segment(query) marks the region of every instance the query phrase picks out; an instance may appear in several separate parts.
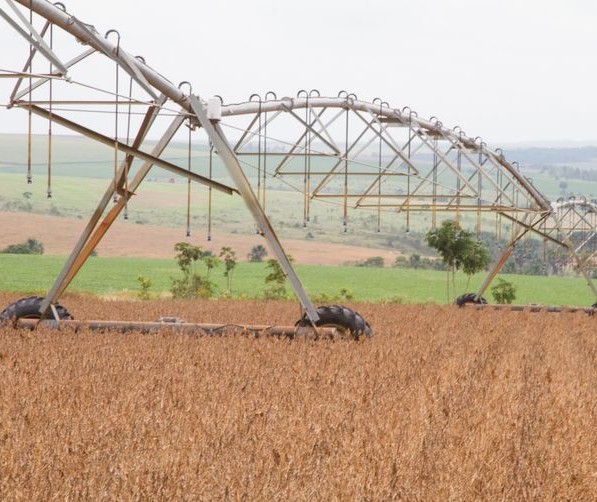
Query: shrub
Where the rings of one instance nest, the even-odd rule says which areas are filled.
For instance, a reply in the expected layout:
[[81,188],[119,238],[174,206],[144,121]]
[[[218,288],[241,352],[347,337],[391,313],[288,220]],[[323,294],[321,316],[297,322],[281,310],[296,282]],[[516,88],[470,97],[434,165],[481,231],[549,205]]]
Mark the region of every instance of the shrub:
[[201,298],[206,299],[212,297],[215,291],[215,288],[212,282],[205,277],[204,277],[194,273],[179,279],[172,279],[172,285],[170,290],[174,299],[182,299]]
[[336,302],[340,302],[348,300],[353,300],[354,296],[351,290],[344,288],[342,288],[337,294],[333,295],[329,295],[325,293],[320,293],[311,295],[311,300],[315,303],[323,304],[327,304]]
[[229,294],[231,290],[232,280],[232,275],[233,271],[237,264],[236,257],[236,253],[228,246],[223,246],[219,254],[219,258],[223,260],[225,267],[224,275],[227,280],[227,290]]
[[515,300],[516,296],[516,286],[510,282],[505,280],[501,278],[498,278],[496,284],[492,285],[491,292],[493,297],[496,303],[501,304],[511,304]]
[[29,254],[42,255],[44,252],[44,248],[42,243],[36,239],[32,238],[28,238],[26,242],[17,244],[13,244],[8,246],[0,251],[0,253],[15,254]]
[[267,255],[267,251],[263,245],[255,245],[251,250],[248,256],[249,261],[254,262],[262,262],[263,260]]
[[[213,284],[209,279],[209,271],[216,266],[219,260],[210,253],[206,253],[201,247],[192,245],[184,242],[180,242],[175,245],[175,251],[177,251],[176,259],[183,275],[181,279],[172,279],[171,291],[175,299],[202,298],[210,298],[215,293],[215,288]],[[203,262],[208,268],[208,275],[205,277],[196,272],[196,265],[199,261]]]
[[[279,262],[275,259],[269,259],[266,267],[270,269],[270,273],[265,278],[265,283],[271,285],[264,290],[264,297],[267,299],[283,299],[287,298],[287,292],[285,286],[286,276]],[[291,263],[294,259],[289,255],[288,259]]]
[[152,285],[152,279],[139,275],[137,278],[141,288],[137,295],[139,299],[144,300],[150,300],[149,290]]
[[372,256],[374,257],[370,257],[358,264],[358,266],[365,267],[384,267],[384,258],[380,256]]

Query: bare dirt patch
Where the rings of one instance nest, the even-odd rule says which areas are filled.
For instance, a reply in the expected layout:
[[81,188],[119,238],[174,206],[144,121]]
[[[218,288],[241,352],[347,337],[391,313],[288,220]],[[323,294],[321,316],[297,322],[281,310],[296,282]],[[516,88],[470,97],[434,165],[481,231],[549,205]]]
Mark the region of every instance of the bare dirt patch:
[[[244,259],[254,245],[262,244],[267,247],[266,241],[263,237],[253,234],[242,235],[215,231],[211,241],[207,241],[205,234],[198,233],[190,238],[185,237],[184,229],[134,224],[121,220],[116,222],[103,239],[98,247],[98,254],[105,257],[126,256],[134,256],[152,258],[172,258],[174,254],[174,245],[181,241],[187,241],[218,253],[222,246],[231,246],[236,252],[240,259]],[[34,237],[43,243],[47,255],[69,255],[88,222],[84,220],[26,213],[0,212],[0,248]],[[293,256],[298,263],[309,264],[340,265],[349,262],[362,261],[373,256],[382,256],[388,265],[394,262],[397,253],[391,251],[338,244],[291,239],[282,239],[283,244],[287,252]]]

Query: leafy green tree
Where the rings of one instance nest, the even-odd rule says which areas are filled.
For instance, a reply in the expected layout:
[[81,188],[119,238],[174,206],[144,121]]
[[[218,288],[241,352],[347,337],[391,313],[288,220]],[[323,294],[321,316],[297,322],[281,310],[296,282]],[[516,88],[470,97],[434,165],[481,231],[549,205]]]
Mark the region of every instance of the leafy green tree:
[[208,279],[210,275],[212,270],[217,267],[221,264],[221,260],[218,257],[211,254],[204,254],[201,259],[206,266],[207,268],[207,277]]
[[260,244],[253,247],[248,255],[248,258],[250,262],[262,262],[263,260],[267,255],[267,251],[265,247]]
[[174,249],[178,252],[175,256],[179,266],[183,272],[190,272],[192,266],[194,271],[196,262],[202,258],[205,254],[203,250],[200,246],[194,246],[185,242],[180,242],[175,245]]
[[452,274],[452,284],[454,290],[455,288],[455,271],[464,268],[465,273],[469,276],[481,270],[486,267],[489,262],[489,254],[484,244],[476,240],[472,232],[462,229],[457,221],[453,220],[446,220],[441,223],[440,227],[430,230],[426,235],[426,241],[429,246],[437,250],[445,264],[449,266],[447,277],[447,296],[449,302],[450,296],[450,271]]
[[223,246],[220,251],[219,257],[223,260],[225,268],[224,275],[227,280],[227,290],[229,294],[231,290],[232,277],[232,273],[237,264],[236,258],[236,254],[231,247],[227,246]]
[[[269,259],[267,262],[267,268],[270,269],[270,273],[265,278],[265,283],[269,285],[269,287],[265,289],[264,294],[267,299],[283,299],[288,295],[285,286],[286,276],[277,259]],[[292,262],[294,258],[288,256],[289,261]]]
[[211,255],[211,253],[206,253],[201,247],[192,245],[185,242],[179,242],[174,246],[177,253],[175,257],[183,275],[180,279],[172,279],[172,284],[171,291],[174,298],[208,298],[212,296],[215,288],[209,278],[198,273],[196,268],[198,262],[202,261],[207,265],[203,260]]
[[471,276],[476,273],[486,269],[489,264],[490,260],[489,252],[486,246],[483,242],[477,240],[472,242],[462,260],[462,267],[463,271],[467,276],[467,290],[470,283]]

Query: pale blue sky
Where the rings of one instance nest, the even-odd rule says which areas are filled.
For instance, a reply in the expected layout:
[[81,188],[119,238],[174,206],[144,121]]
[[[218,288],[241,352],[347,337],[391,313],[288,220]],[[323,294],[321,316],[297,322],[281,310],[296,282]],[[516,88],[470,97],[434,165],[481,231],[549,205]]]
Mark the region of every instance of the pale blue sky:
[[[577,141],[597,143],[597,94],[595,90],[597,75],[594,50],[597,46],[597,3],[587,0],[437,0],[415,1],[398,0],[359,2],[305,0],[300,2],[222,0],[205,2],[175,0],[156,2],[66,0],[68,11],[85,22],[94,24],[101,34],[114,27],[121,33],[123,46],[132,54],[142,54],[151,66],[174,82],[189,80],[202,98],[218,93],[228,101],[244,101],[252,94],[273,90],[281,95],[294,95],[300,89],[318,88],[323,95],[335,95],[343,88],[368,101],[378,96],[398,109],[407,105],[424,117],[435,115],[448,127],[459,125],[470,136],[481,136],[490,144],[535,141]],[[0,132],[9,132],[13,126],[5,111],[0,108]],[[0,45],[9,27],[0,23]],[[6,103],[5,86],[0,86],[0,102]]]

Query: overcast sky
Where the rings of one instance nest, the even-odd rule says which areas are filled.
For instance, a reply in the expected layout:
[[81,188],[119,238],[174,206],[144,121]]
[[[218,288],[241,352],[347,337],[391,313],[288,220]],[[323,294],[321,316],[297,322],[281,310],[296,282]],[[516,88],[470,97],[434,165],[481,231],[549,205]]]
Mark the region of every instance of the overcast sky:
[[[492,145],[538,141],[575,141],[597,143],[597,60],[594,55],[597,44],[597,3],[593,0],[371,0],[367,1],[305,0],[301,2],[273,0],[152,1],[90,0],[63,0],[69,12],[85,22],[95,25],[101,34],[114,27],[121,33],[121,45],[132,54],[145,56],[148,64],[174,82],[191,81],[196,92],[205,98],[218,93],[228,102],[245,101],[253,93],[276,92],[278,96],[294,96],[299,89],[319,89],[322,95],[336,95],[342,88],[369,102],[378,96],[398,109],[408,105],[422,117],[437,116],[447,127],[459,126],[470,136],[481,136]],[[0,110],[0,132],[11,130],[5,118],[7,111]],[[0,31],[10,29],[2,23]]]

